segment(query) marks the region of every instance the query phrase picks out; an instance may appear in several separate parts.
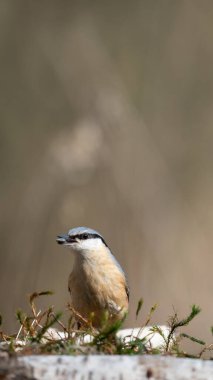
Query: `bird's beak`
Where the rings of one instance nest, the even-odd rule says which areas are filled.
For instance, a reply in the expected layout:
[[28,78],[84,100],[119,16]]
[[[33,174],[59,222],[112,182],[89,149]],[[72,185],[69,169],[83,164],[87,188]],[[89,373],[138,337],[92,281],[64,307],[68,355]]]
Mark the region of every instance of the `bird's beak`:
[[75,239],[70,237],[69,235],[61,235],[57,236],[57,240],[56,238],[57,243],[62,245],[65,244],[65,245],[70,244],[75,242]]

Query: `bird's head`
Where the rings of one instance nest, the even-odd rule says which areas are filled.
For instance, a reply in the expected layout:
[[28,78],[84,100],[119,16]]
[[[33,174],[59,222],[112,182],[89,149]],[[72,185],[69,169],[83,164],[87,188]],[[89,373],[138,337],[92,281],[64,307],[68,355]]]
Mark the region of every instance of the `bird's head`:
[[91,251],[97,251],[105,247],[106,249],[107,245],[101,234],[94,230],[86,227],[78,227],[70,230],[69,230],[67,234],[58,236],[56,241],[60,244],[73,250],[79,252],[83,254],[88,252]]

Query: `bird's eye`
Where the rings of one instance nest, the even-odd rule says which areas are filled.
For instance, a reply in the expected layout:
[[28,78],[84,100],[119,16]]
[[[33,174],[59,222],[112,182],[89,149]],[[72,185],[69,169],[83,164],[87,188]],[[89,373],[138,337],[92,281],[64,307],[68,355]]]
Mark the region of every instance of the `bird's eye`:
[[82,234],[81,237],[83,240],[89,239],[88,238],[88,234],[84,233],[86,234]]

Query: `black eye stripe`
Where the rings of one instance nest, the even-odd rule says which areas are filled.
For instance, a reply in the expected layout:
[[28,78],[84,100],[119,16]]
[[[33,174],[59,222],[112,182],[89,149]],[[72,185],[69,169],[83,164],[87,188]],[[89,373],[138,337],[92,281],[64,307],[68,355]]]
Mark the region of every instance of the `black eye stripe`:
[[71,237],[74,239],[76,238],[80,240],[84,240],[94,238],[92,239],[97,238],[101,239],[104,244],[104,245],[108,247],[105,241],[102,237],[102,236],[99,235],[94,233],[95,234],[90,233],[86,233],[86,232],[82,234],[79,234]]
[[79,238],[85,240],[89,238],[89,235],[86,233],[85,233],[81,235],[80,234]]

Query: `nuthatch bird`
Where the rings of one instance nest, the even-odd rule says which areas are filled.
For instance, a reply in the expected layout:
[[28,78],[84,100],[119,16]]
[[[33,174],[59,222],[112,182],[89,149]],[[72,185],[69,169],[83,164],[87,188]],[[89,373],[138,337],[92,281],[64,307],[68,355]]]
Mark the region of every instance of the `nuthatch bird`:
[[103,237],[95,230],[85,227],[78,227],[69,230],[68,234],[57,237],[57,242],[71,249],[74,253],[75,258],[73,268],[68,281],[68,288],[71,295],[71,305],[83,318],[90,320],[92,315],[92,325],[97,328],[101,327],[104,317],[107,313],[109,320],[113,322],[122,319],[128,310],[129,294],[129,290],[124,272],[107,245]]

